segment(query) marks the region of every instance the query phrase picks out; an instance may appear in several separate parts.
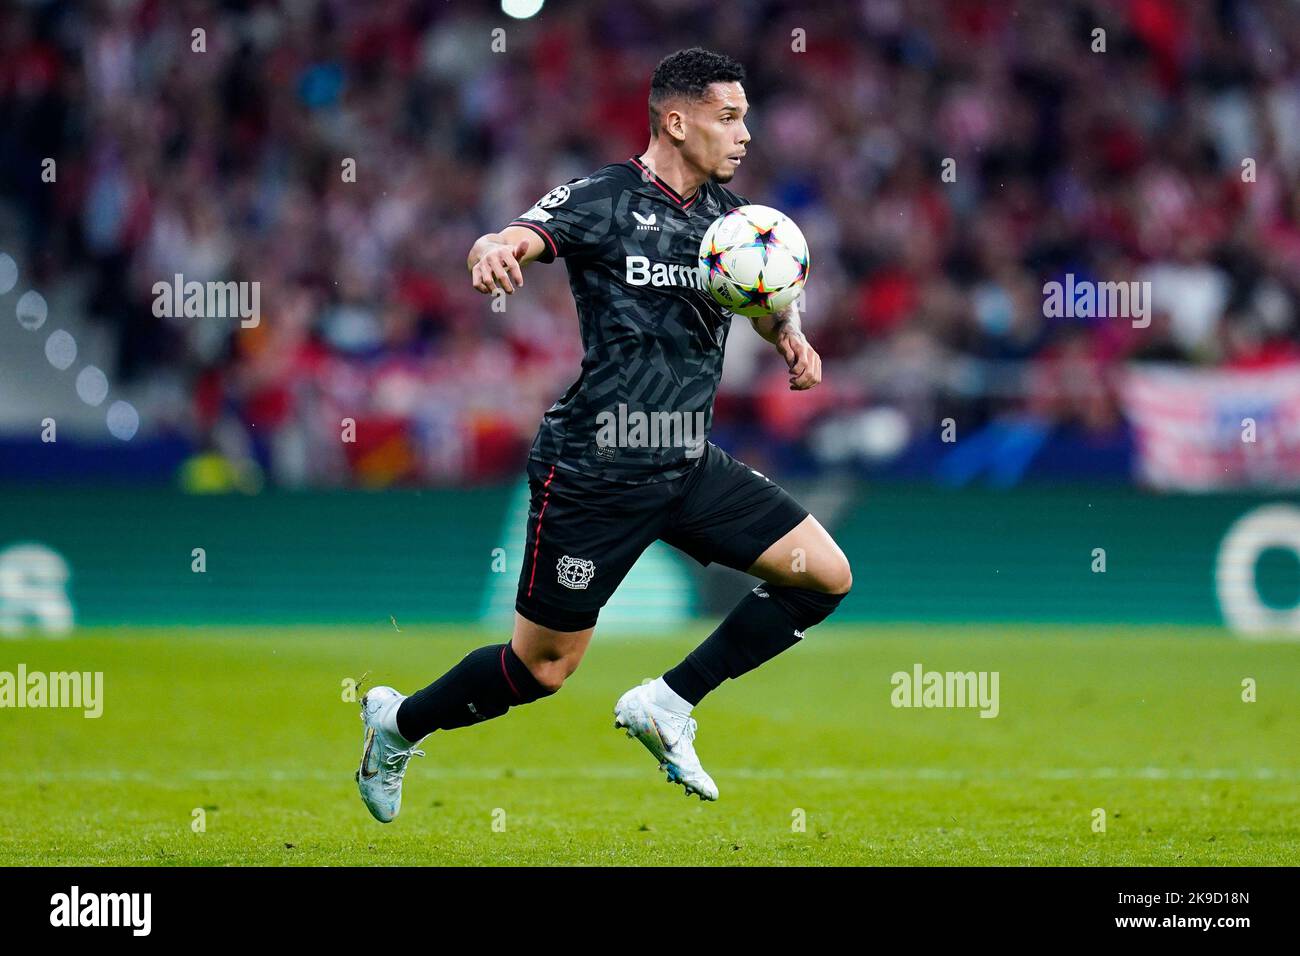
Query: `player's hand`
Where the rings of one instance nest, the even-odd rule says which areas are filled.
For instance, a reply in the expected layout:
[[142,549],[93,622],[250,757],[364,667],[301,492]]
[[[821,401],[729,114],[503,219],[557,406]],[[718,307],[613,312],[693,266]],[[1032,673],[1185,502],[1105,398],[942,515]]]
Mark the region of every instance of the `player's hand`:
[[523,286],[523,274],[519,259],[526,255],[529,245],[525,239],[513,245],[504,243],[491,246],[471,269],[471,278],[474,289],[484,294],[492,294],[499,289],[512,295],[516,288]]
[[776,347],[790,368],[790,390],[808,390],[820,383],[822,376],[821,358],[801,332],[783,333],[776,342]]

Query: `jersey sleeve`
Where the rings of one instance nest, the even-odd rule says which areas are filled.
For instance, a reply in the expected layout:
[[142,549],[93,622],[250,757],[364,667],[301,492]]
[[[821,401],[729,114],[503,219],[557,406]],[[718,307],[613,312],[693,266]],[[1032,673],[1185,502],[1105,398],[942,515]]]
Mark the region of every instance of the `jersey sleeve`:
[[539,260],[549,263],[557,258],[590,253],[602,242],[609,232],[613,203],[608,184],[600,179],[589,177],[570,181],[549,191],[530,208],[507,225],[526,227],[543,238],[545,248]]

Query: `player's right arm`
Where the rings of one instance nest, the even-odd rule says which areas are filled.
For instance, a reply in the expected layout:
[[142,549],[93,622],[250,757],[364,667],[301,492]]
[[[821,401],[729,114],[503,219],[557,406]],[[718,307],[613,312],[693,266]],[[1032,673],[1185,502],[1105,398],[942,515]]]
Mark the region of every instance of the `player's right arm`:
[[523,284],[523,266],[541,256],[547,247],[539,234],[525,227],[509,225],[499,233],[490,233],[479,238],[470,250],[467,261],[473,287],[482,294],[492,294],[499,289],[510,295]]
[[523,265],[535,259],[547,264],[563,257],[594,255],[609,232],[613,203],[608,180],[597,175],[567,182],[552,189],[527,210],[499,232],[480,237],[471,249],[467,261],[474,288],[483,294],[495,294],[498,289],[510,295],[523,283]]

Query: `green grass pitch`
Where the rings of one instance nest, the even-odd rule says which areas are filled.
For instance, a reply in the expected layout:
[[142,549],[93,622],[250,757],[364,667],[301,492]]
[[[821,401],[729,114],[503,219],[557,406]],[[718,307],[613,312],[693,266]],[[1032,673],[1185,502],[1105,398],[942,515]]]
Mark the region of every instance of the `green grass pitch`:
[[[105,705],[99,720],[66,710],[0,710],[0,865],[388,865],[392,864],[847,865],[1184,865],[1293,863],[1300,832],[1300,645],[1240,642],[1214,630],[1033,627],[820,626],[799,646],[739,681],[726,683],[697,709],[699,753],[721,789],[721,802],[706,805],[669,786],[641,745],[612,728],[612,705],[623,689],[672,665],[707,632],[707,624],[665,640],[598,634],[583,665],[560,694],[488,724],[430,736],[408,775],[402,815],[387,827],[369,819],[352,781],[362,739],[356,704],[343,701],[343,679],[362,677],[409,692],[433,679],[473,647],[502,638],[470,629],[405,627],[397,634],[388,622],[370,629],[87,630],[68,640],[0,640],[0,671],[104,671]],[[983,720],[975,710],[899,709],[890,705],[890,675],[920,662],[928,670],[999,671],[1000,715]],[[1258,700],[1242,702],[1244,678],[1256,681]],[[1096,808],[1106,811],[1105,832],[1093,831]],[[195,809],[204,810],[205,832],[194,832]]]

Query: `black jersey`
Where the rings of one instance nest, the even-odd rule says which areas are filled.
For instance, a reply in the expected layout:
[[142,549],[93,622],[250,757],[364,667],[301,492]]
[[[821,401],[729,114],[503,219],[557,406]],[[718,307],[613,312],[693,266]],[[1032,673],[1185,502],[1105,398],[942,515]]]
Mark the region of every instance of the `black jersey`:
[[700,460],[711,424],[714,401],[722,369],[724,344],[732,316],[705,291],[697,256],[704,233],[718,216],[749,201],[710,180],[686,200],[634,158],[554,188],[510,225],[532,228],[546,243],[541,262],[565,258],[579,319],[584,352],[580,376],[546,413],[529,455],[531,459],[607,480],[635,483],[669,480],[687,474]]

